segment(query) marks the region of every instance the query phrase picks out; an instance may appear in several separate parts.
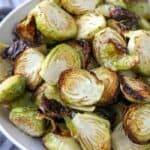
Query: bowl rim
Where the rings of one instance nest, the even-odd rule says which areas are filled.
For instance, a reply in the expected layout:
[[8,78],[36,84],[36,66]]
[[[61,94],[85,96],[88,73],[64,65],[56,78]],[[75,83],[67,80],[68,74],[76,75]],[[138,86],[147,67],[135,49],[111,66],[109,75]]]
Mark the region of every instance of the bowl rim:
[[[23,150],[28,150],[24,145],[20,143],[15,139],[14,139],[12,135],[10,135],[6,128],[0,124],[0,130],[10,141],[20,149]],[[32,0],[27,0],[24,2],[16,8],[9,13],[0,23],[0,27],[2,27],[12,16],[13,14],[14,16],[14,12],[15,13],[19,10],[23,8],[25,6],[32,2]]]

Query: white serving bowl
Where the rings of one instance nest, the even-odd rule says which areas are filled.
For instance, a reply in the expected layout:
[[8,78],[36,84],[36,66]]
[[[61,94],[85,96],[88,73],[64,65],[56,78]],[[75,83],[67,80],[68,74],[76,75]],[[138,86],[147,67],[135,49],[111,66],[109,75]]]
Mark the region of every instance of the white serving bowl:
[[[8,112],[6,109],[2,108],[0,108],[0,129],[6,137],[12,141],[19,149],[24,150],[44,150],[44,148],[41,142],[41,140],[33,138],[29,136],[28,136],[15,127],[9,120],[8,117]],[[26,16],[30,10],[36,6],[41,0],[28,0],[19,7],[10,13],[0,24],[0,41],[11,45],[13,37],[12,32],[12,31],[16,24]]]

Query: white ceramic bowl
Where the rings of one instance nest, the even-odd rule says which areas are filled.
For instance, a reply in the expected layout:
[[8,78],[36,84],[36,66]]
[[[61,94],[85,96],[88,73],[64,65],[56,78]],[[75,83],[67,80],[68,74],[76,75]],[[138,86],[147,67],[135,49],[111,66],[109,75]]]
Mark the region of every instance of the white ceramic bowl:
[[[4,135],[12,141],[19,149],[24,150],[44,150],[44,148],[41,142],[41,140],[32,138],[32,137],[26,135],[14,126],[13,125],[9,120],[8,117],[8,112],[6,109],[2,108],[0,108],[0,129],[4,134]],[[12,35],[12,31],[16,24],[25,17],[32,8],[42,0],[28,0],[19,7],[10,13],[0,24],[0,41],[9,44],[13,43],[12,42],[13,37]]]

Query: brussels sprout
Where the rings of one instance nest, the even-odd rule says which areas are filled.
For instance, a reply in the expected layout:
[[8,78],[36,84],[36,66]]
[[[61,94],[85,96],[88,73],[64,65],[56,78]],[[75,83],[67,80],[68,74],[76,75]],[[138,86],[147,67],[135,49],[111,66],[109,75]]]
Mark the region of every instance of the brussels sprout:
[[112,135],[112,146],[114,150],[149,150],[150,148],[150,144],[146,145],[142,145],[136,144],[129,139],[125,132],[123,128],[122,123],[120,123],[120,125],[119,123],[113,132]]
[[95,10],[96,13],[99,13],[110,19],[114,19],[114,20],[118,21],[120,28],[125,31],[136,29],[139,27],[139,17],[134,14],[134,13],[129,11],[129,10],[122,8],[121,7],[109,4],[103,4],[105,5],[101,5],[97,8]]
[[94,13],[95,12],[89,12],[91,13],[87,13],[83,15],[77,19],[78,32],[77,39],[83,39],[90,40],[94,38],[94,36],[97,32],[105,27],[106,27],[106,21],[103,15]]
[[32,100],[32,93],[28,92],[25,92],[27,93],[23,93],[25,94],[23,95],[11,103],[10,102],[10,106],[13,108],[18,107],[36,107]]
[[39,74],[39,72],[41,69],[42,62],[44,61],[44,55],[38,51],[34,49],[30,48],[28,48],[16,58],[14,66],[15,66],[14,69],[14,73],[16,74],[20,74],[27,78],[27,84],[29,88],[29,89],[33,90],[40,84],[42,80]]
[[61,136],[57,134],[52,133],[48,133],[43,139],[45,147],[48,149],[46,150],[81,150],[80,146],[79,145],[73,138],[64,136]]
[[86,69],[89,63],[89,60],[91,56],[92,47],[91,47],[90,43],[85,40],[81,39],[82,40],[76,40],[78,41],[74,40],[68,41],[67,44],[73,48],[73,49],[77,51],[80,56],[80,58],[82,62],[82,68],[85,68]]
[[98,63],[103,65],[108,68],[115,71],[118,70],[127,70],[131,68],[136,65],[139,61],[138,55],[136,52],[131,55],[129,54],[127,49],[124,47],[126,47],[126,43],[119,33],[112,29],[108,27],[100,31],[96,34],[94,39],[93,44],[94,49],[93,49],[95,57]]
[[53,99],[59,102],[62,102],[61,98],[58,91],[57,86],[54,86],[48,85],[45,90],[44,93],[45,97],[50,100]]
[[0,82],[1,82],[6,79],[10,76],[12,75],[13,66],[11,61],[7,59],[3,59],[0,55]]
[[105,2],[109,4],[111,4],[119,6],[125,8],[127,8],[127,6],[125,2],[125,0],[106,0]]
[[129,137],[132,141],[138,144],[148,144],[150,140],[150,123],[149,125],[150,119],[150,105],[148,104],[140,104],[142,105],[134,104],[136,105],[131,105],[127,111],[124,117],[124,119],[123,123],[125,131]]
[[91,71],[95,73],[98,79],[104,82],[104,87],[105,87],[102,98],[101,99],[99,102],[100,105],[110,104],[113,103],[113,100],[117,95],[119,85],[119,81],[116,73],[104,67],[99,67],[101,68],[97,68],[92,70]]
[[38,5],[36,7],[31,13],[34,17],[35,18],[36,26],[37,28],[46,39],[50,41],[60,41],[69,39],[75,37],[77,33],[77,27],[75,22],[72,16],[67,13],[61,8],[58,5],[47,0],[45,0]]
[[81,66],[81,62],[79,54],[73,49],[68,45],[66,44],[62,44],[58,45],[50,51],[42,65],[42,68],[40,72],[41,77],[49,84],[52,85],[56,85],[58,80],[61,73],[62,72],[67,69],[74,68],[80,68]]
[[72,136],[78,140],[83,150],[102,150],[100,149],[106,150],[110,150],[111,143],[110,130],[110,124],[107,120],[97,116],[93,114],[81,114],[77,113],[73,118],[74,119],[66,118],[65,118],[67,125],[71,132]]
[[133,1],[129,0],[125,0],[126,2],[127,7],[129,10],[134,12],[139,15],[144,17],[145,18],[150,19],[150,7],[149,0],[131,0]]
[[61,0],[61,3],[64,8],[69,12],[76,15],[80,15],[86,13],[86,12],[94,10],[97,6],[103,2],[103,0]]
[[121,76],[121,83],[120,87],[122,92],[126,98],[128,100],[135,103],[150,103],[150,87],[146,84],[140,80],[138,79],[136,79],[132,77],[123,76],[122,78]]
[[128,45],[129,53],[133,53],[137,52],[139,56],[140,62],[139,60],[139,64],[136,65],[135,70],[139,73],[145,76],[150,76],[150,66],[149,68],[150,62],[150,57],[149,53],[150,45],[150,31],[140,30],[136,30],[138,31],[133,31],[128,34],[128,35],[130,38],[129,43],[128,41]]
[[67,70],[62,73],[58,82],[58,87],[60,91],[60,95],[64,103],[72,107],[80,110],[83,107],[90,107],[95,105],[100,101],[104,90],[104,86],[103,82],[97,79],[94,74],[91,73],[85,70],[79,69],[74,69],[70,70]]
[[13,109],[12,109],[9,116],[10,121],[18,128],[27,134],[34,137],[38,137],[42,136],[45,133],[46,129],[46,124],[45,120],[42,119],[39,115],[37,110],[33,108],[27,107],[17,107]]
[[125,76],[133,78],[137,78],[137,74],[131,70],[127,70],[125,71],[120,71],[119,74],[121,76]]
[[45,83],[44,83],[39,87],[38,88],[35,92],[34,94],[34,98],[35,104],[39,107],[41,104],[43,100],[43,98],[45,95],[44,96],[45,89],[46,89],[48,85]]
[[19,75],[16,75],[12,76],[5,80],[0,84],[0,103],[4,103],[12,101],[16,99],[24,93],[25,87],[25,78]]

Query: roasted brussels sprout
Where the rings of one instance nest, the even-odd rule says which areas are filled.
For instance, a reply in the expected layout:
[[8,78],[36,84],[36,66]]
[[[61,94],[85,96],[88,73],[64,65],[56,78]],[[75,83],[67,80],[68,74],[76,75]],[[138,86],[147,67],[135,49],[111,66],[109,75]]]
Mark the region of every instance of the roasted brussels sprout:
[[146,145],[140,145],[133,142],[129,139],[124,130],[123,127],[122,123],[119,123],[115,129],[112,134],[112,146],[114,150],[149,150],[150,148],[150,144]]
[[75,108],[81,110],[84,108],[89,107],[91,107],[97,104],[101,99],[104,89],[104,83],[101,81],[97,79],[95,75],[85,70],[79,69],[71,69],[73,70],[68,70],[64,71],[61,75],[58,83],[58,87],[60,92],[60,95],[64,103],[69,105],[70,107]]
[[12,76],[5,80],[0,84],[0,103],[6,103],[12,101],[16,99],[24,93],[25,87],[25,78],[19,75],[16,75]]
[[34,137],[39,137],[43,135],[45,133],[46,129],[46,124],[45,120],[44,120],[41,118],[40,117],[37,110],[33,108],[27,107],[17,107],[13,109],[12,109],[9,116],[10,121],[18,128],[23,131],[27,134]]
[[20,97],[11,103],[10,104],[11,108],[20,107],[31,107],[36,108],[36,106],[32,100],[32,93],[31,92],[27,92],[25,93]]
[[25,76],[27,80],[27,84],[29,88],[29,89],[33,90],[41,83],[42,79],[39,74],[39,73],[41,69],[42,62],[44,61],[44,55],[38,51],[34,49],[30,48],[28,48],[16,58],[14,66],[15,66],[14,69],[14,73],[16,74],[20,74],[24,76],[24,78]]
[[100,105],[112,104],[114,99],[117,95],[117,94],[119,87],[119,81],[116,73],[104,67],[99,67],[101,68],[97,68],[92,70],[91,71],[95,73],[98,79],[104,82],[104,87],[105,87],[102,98],[101,99],[99,102],[99,106]]
[[0,55],[0,82],[1,82],[6,79],[10,76],[12,75],[13,66],[11,61],[7,59],[3,59]]
[[132,53],[132,55],[128,53],[128,51],[126,48],[126,43],[119,33],[112,29],[108,27],[100,31],[96,34],[93,43],[93,47],[94,47],[93,51],[96,59],[98,63],[103,65],[108,68],[115,71],[118,70],[127,70],[131,68],[136,65],[139,61],[138,55],[136,52]]
[[72,136],[78,140],[83,150],[99,150],[101,149],[106,150],[110,150],[111,143],[110,130],[110,124],[107,120],[97,116],[93,114],[81,114],[77,113],[73,118],[74,119],[66,118],[65,119],[67,124],[69,129],[70,129]]
[[79,145],[73,138],[64,136],[61,136],[57,134],[52,133],[48,133],[43,139],[45,147],[48,149],[46,150],[81,150],[80,146]]
[[40,72],[41,77],[48,83],[52,85],[56,85],[58,80],[61,73],[62,72],[67,69],[74,68],[80,68],[81,66],[81,62],[79,54],[71,47],[69,45],[65,44],[62,44],[58,45],[50,51],[42,65],[42,68]]
[[46,39],[50,41],[60,41],[68,39],[73,38],[76,36],[77,32],[77,27],[75,22],[72,16],[67,13],[61,8],[58,5],[47,0],[45,0],[42,2],[38,5],[37,4],[36,8],[30,13],[34,16],[36,25],[37,28]]
[[54,86],[48,85],[45,90],[44,93],[45,97],[50,100],[53,99],[59,102],[63,102],[61,100],[61,98],[58,91],[57,86]]
[[44,96],[45,89],[46,89],[48,85],[45,83],[44,83],[39,87],[38,88],[35,92],[34,95],[34,101],[37,106],[40,106],[45,95]]
[[150,103],[150,87],[146,84],[140,80],[138,79],[136,79],[132,77],[122,76],[121,79],[121,83],[120,87],[122,92],[126,98],[128,100],[135,103]]
[[114,20],[118,21],[119,27],[120,25],[121,30],[126,31],[130,30],[134,30],[138,28],[139,26],[139,17],[137,16],[132,12],[128,11],[128,10],[121,7],[109,4],[103,4],[105,5],[100,5],[99,7],[95,9],[95,12],[99,13],[110,19],[114,19]]
[[94,37],[94,36],[97,32],[105,27],[106,27],[106,21],[103,15],[94,13],[95,12],[89,12],[91,13],[87,13],[83,15],[77,19],[78,33],[77,38],[80,39],[92,40]]
[[127,10],[128,8],[129,10],[134,12],[140,16],[143,16],[145,18],[150,19],[150,7],[149,0],[131,0],[133,1],[129,0],[125,0],[127,6]]
[[69,12],[76,15],[80,15],[86,13],[86,12],[94,10],[97,6],[103,2],[103,0],[61,0],[61,3],[64,8]]
[[92,47],[89,42],[83,39],[79,39],[81,40],[72,40],[67,42],[68,46],[69,45],[75,50],[79,53],[81,61],[82,61],[82,68],[86,69],[89,63],[89,60],[91,56]]
[[150,140],[150,123],[149,125],[150,119],[150,105],[148,104],[144,104],[138,105],[140,104],[135,104],[130,106],[125,115],[124,118],[123,124],[125,131],[129,137],[132,141],[138,144],[148,144]]
[[150,31],[140,30],[136,30],[138,31],[133,31],[128,34],[128,35],[130,39],[128,43],[128,47],[129,53],[132,53],[130,54],[137,52],[139,56],[140,61],[138,62],[140,63],[135,66],[135,70],[139,73],[145,76],[150,76],[150,66],[149,68],[150,62],[150,57],[149,53],[150,45]]

